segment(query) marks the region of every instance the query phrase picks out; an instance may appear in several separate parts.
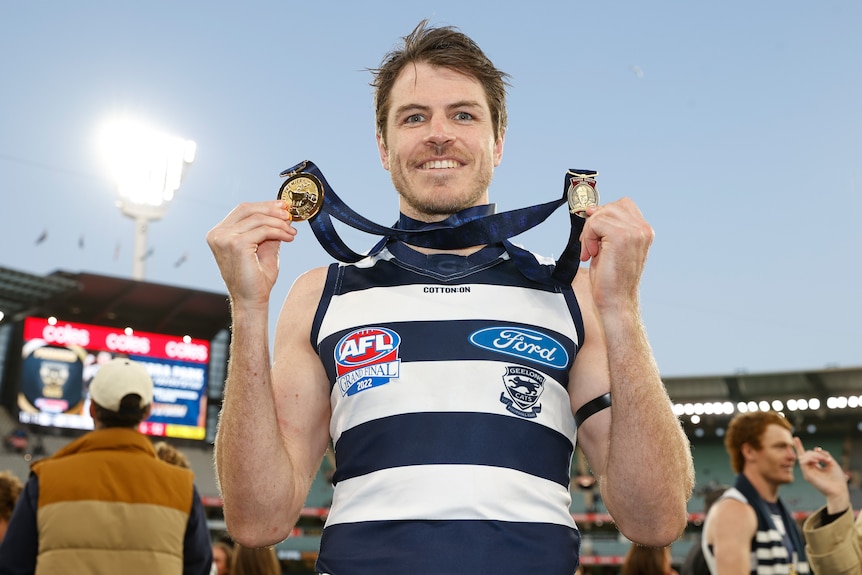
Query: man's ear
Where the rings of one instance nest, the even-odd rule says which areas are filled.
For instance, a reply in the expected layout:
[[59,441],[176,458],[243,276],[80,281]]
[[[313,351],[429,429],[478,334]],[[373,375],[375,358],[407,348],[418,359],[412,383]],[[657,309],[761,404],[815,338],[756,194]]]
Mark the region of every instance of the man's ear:
[[494,167],[498,167],[501,162],[503,154],[505,135],[505,129],[502,129],[500,135],[494,145],[494,152],[493,156],[494,160]]
[[383,135],[379,132],[377,132],[376,137],[377,144],[381,162],[384,169],[389,170],[390,168],[388,153],[387,147]]

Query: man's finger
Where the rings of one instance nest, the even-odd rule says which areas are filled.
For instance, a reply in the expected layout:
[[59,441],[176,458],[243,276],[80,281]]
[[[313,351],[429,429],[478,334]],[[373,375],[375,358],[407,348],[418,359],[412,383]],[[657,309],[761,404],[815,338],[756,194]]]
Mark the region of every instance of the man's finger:
[[805,450],[801,439],[798,436],[793,438],[794,442],[795,449],[797,454],[797,457],[801,457],[805,452]]

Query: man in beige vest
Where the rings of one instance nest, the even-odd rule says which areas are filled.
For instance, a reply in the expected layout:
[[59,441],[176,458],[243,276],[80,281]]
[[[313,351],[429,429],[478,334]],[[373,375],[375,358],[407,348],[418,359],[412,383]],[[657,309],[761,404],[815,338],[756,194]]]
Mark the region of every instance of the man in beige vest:
[[96,429],[73,441],[52,456],[32,464],[30,477],[9,524],[7,534],[0,548],[0,575],[34,574],[41,575],[72,573],[140,575],[209,575],[212,563],[211,544],[203,508],[190,470],[159,460],[151,441],[137,430],[138,426],[150,413],[153,397],[153,381],[144,365],[126,358],[118,358],[100,367],[90,386],[91,401],[90,411]]

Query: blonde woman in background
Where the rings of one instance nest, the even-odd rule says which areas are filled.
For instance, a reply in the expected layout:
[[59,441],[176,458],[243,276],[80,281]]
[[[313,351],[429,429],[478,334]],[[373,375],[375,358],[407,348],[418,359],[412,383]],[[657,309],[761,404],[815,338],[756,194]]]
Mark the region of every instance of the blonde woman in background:
[[282,571],[281,566],[274,547],[251,548],[235,545],[230,573],[232,575],[281,575]]
[[22,481],[10,471],[0,472],[0,542],[5,537],[6,531],[14,509],[23,487]]
[[659,548],[643,546],[633,543],[628,551],[623,563],[621,571],[621,575],[678,575],[677,571],[672,568],[672,564],[670,547],[663,547]]
[[225,541],[216,541],[213,545],[214,568],[213,575],[230,575],[231,571],[231,565],[234,551],[234,547]]
[[179,450],[170,444],[164,441],[158,441],[154,445],[158,458],[168,463],[187,469],[191,469],[190,463],[187,457]]

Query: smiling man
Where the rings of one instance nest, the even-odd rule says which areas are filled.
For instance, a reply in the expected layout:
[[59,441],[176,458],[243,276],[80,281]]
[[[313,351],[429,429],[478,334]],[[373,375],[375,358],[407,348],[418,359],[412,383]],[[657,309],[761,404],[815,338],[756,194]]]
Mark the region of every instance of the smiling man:
[[[215,453],[228,530],[237,543],[258,547],[284,540],[296,522],[330,440],[336,455],[333,501],[322,536],[317,571],[333,575],[392,573],[427,575],[470,573],[569,575],[578,567],[580,534],[570,512],[569,469],[577,440],[600,484],[603,500],[623,534],[645,545],[667,546],[683,531],[694,476],[689,448],[663,385],[641,322],[637,289],[654,232],[630,198],[587,209],[579,259],[591,262],[568,285],[551,276],[555,263],[503,241],[451,250],[411,246],[391,236],[361,262],[311,270],[296,281],[283,305],[270,358],[267,327],[270,293],[278,274],[279,248],[296,235],[285,201],[242,203],[206,236],[231,296],[233,331],[230,363]],[[479,221],[493,213],[488,187],[502,158],[506,127],[506,79],[471,39],[452,27],[430,28],[423,21],[374,72],[377,147],[399,197],[399,229],[443,228],[455,221]]]
[[726,491],[718,501],[711,506],[704,524],[702,543],[705,558],[713,575],[784,574],[802,574],[809,573],[802,536],[794,520],[779,496],[779,487],[793,482],[797,454],[791,425],[780,413],[768,411],[743,413],[733,418],[728,427],[725,442],[733,470],[738,474],[734,487]]

